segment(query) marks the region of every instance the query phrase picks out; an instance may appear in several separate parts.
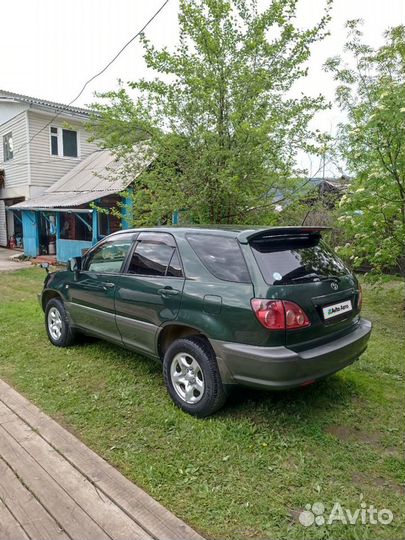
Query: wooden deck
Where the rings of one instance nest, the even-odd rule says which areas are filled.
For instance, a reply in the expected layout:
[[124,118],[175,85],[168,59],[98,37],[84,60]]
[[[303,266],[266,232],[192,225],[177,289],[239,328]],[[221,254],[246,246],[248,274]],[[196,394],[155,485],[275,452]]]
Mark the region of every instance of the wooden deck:
[[53,540],[62,539],[94,540],[115,539],[126,540],[149,539],[180,540],[202,540],[202,537],[135,485],[66,430],[0,379],[0,540],[45,539]]

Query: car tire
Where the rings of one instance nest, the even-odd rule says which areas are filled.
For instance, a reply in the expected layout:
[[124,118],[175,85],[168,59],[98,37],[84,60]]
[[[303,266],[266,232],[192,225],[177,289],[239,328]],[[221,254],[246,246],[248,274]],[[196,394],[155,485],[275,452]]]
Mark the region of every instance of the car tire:
[[201,337],[189,337],[175,340],[166,351],[163,361],[163,373],[166,386],[172,400],[183,410],[196,417],[207,417],[220,409],[226,401],[226,396],[214,352],[206,339]]
[[62,301],[58,299],[52,299],[46,304],[45,313],[45,324],[48,337],[52,344],[58,347],[67,347],[73,344],[75,340],[75,333],[70,323],[69,318],[65,309]]

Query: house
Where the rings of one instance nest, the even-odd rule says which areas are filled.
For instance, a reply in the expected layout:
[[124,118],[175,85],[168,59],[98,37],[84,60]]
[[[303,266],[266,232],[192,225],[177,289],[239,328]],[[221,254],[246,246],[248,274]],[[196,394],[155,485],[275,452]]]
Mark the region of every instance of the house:
[[350,177],[343,175],[340,177],[330,177],[326,178],[320,177],[315,177],[311,178],[309,188],[306,197],[306,203],[310,205],[320,201],[326,208],[330,209],[334,208],[343,195],[348,190],[350,183]]
[[[24,229],[21,213],[7,211],[12,205],[37,197],[98,148],[95,144],[89,142],[84,126],[89,117],[90,111],[82,108],[69,106],[6,91],[0,90],[0,246],[7,246],[11,242],[21,247],[24,245]],[[46,228],[46,223],[42,219],[37,224],[39,228]]]
[[[125,179],[125,175],[120,175],[119,170],[123,163],[108,150],[97,150],[78,164],[39,196],[25,200],[11,206],[10,211],[21,214],[24,234],[24,253],[29,256],[44,254],[55,255],[58,262],[66,262],[70,257],[78,256],[105,236],[120,229],[129,227],[131,207],[130,185],[136,178],[150,163],[145,156],[144,148],[140,144],[134,151],[132,173],[130,178]],[[120,208],[120,216],[110,212],[111,208]]]
[[[0,90],[0,246],[20,247],[26,256],[53,255],[61,262],[78,255],[109,233],[129,225],[128,210],[131,202],[119,194],[137,177],[134,172],[129,180],[117,179],[121,163],[107,150],[100,150],[94,143],[90,143],[84,127],[92,111]],[[151,161],[146,161],[144,148],[141,144],[134,152],[131,163],[141,172]],[[116,217],[109,209],[122,205],[121,217]]]

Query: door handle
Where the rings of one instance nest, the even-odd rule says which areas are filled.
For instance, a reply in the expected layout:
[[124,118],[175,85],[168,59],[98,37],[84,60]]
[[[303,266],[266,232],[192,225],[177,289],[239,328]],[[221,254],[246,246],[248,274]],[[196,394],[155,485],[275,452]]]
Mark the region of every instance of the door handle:
[[179,290],[171,288],[171,287],[163,288],[157,290],[159,291],[157,291],[162,297],[166,297],[178,295],[180,292]]
[[115,283],[109,282],[102,282],[102,284],[101,284],[103,289],[105,290],[112,289],[115,287]]

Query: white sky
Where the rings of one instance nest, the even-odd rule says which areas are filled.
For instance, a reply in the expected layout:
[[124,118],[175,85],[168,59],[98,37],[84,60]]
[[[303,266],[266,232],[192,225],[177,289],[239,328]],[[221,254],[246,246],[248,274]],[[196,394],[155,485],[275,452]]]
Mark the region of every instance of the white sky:
[[[162,4],[162,0],[0,0],[1,51],[0,74],[0,88],[6,90],[65,103],[69,102],[78,93],[85,81],[101,69],[131,36],[135,34]],[[344,24],[347,19],[364,18],[364,37],[371,46],[379,46],[382,42],[382,35],[385,29],[405,22],[405,0],[335,0],[330,27],[331,35],[320,44],[314,44],[307,78],[296,85],[296,92],[316,95],[321,91],[329,101],[333,99],[335,85],[330,75],[322,72],[322,65],[328,57],[341,53],[345,38]],[[93,101],[93,92],[115,89],[118,77],[125,81],[135,80],[147,73],[142,56],[142,49],[138,40],[131,44],[107,72],[93,82],[75,104],[84,105]],[[177,20],[178,0],[171,0],[148,28],[146,34],[156,46],[173,46],[177,39]],[[299,0],[299,20],[302,27],[310,26],[319,19],[324,5],[324,0]],[[318,114],[312,126],[330,132],[343,117],[337,108]],[[266,6],[271,0],[259,0],[259,6]],[[302,165],[309,167],[309,160],[303,157]]]

